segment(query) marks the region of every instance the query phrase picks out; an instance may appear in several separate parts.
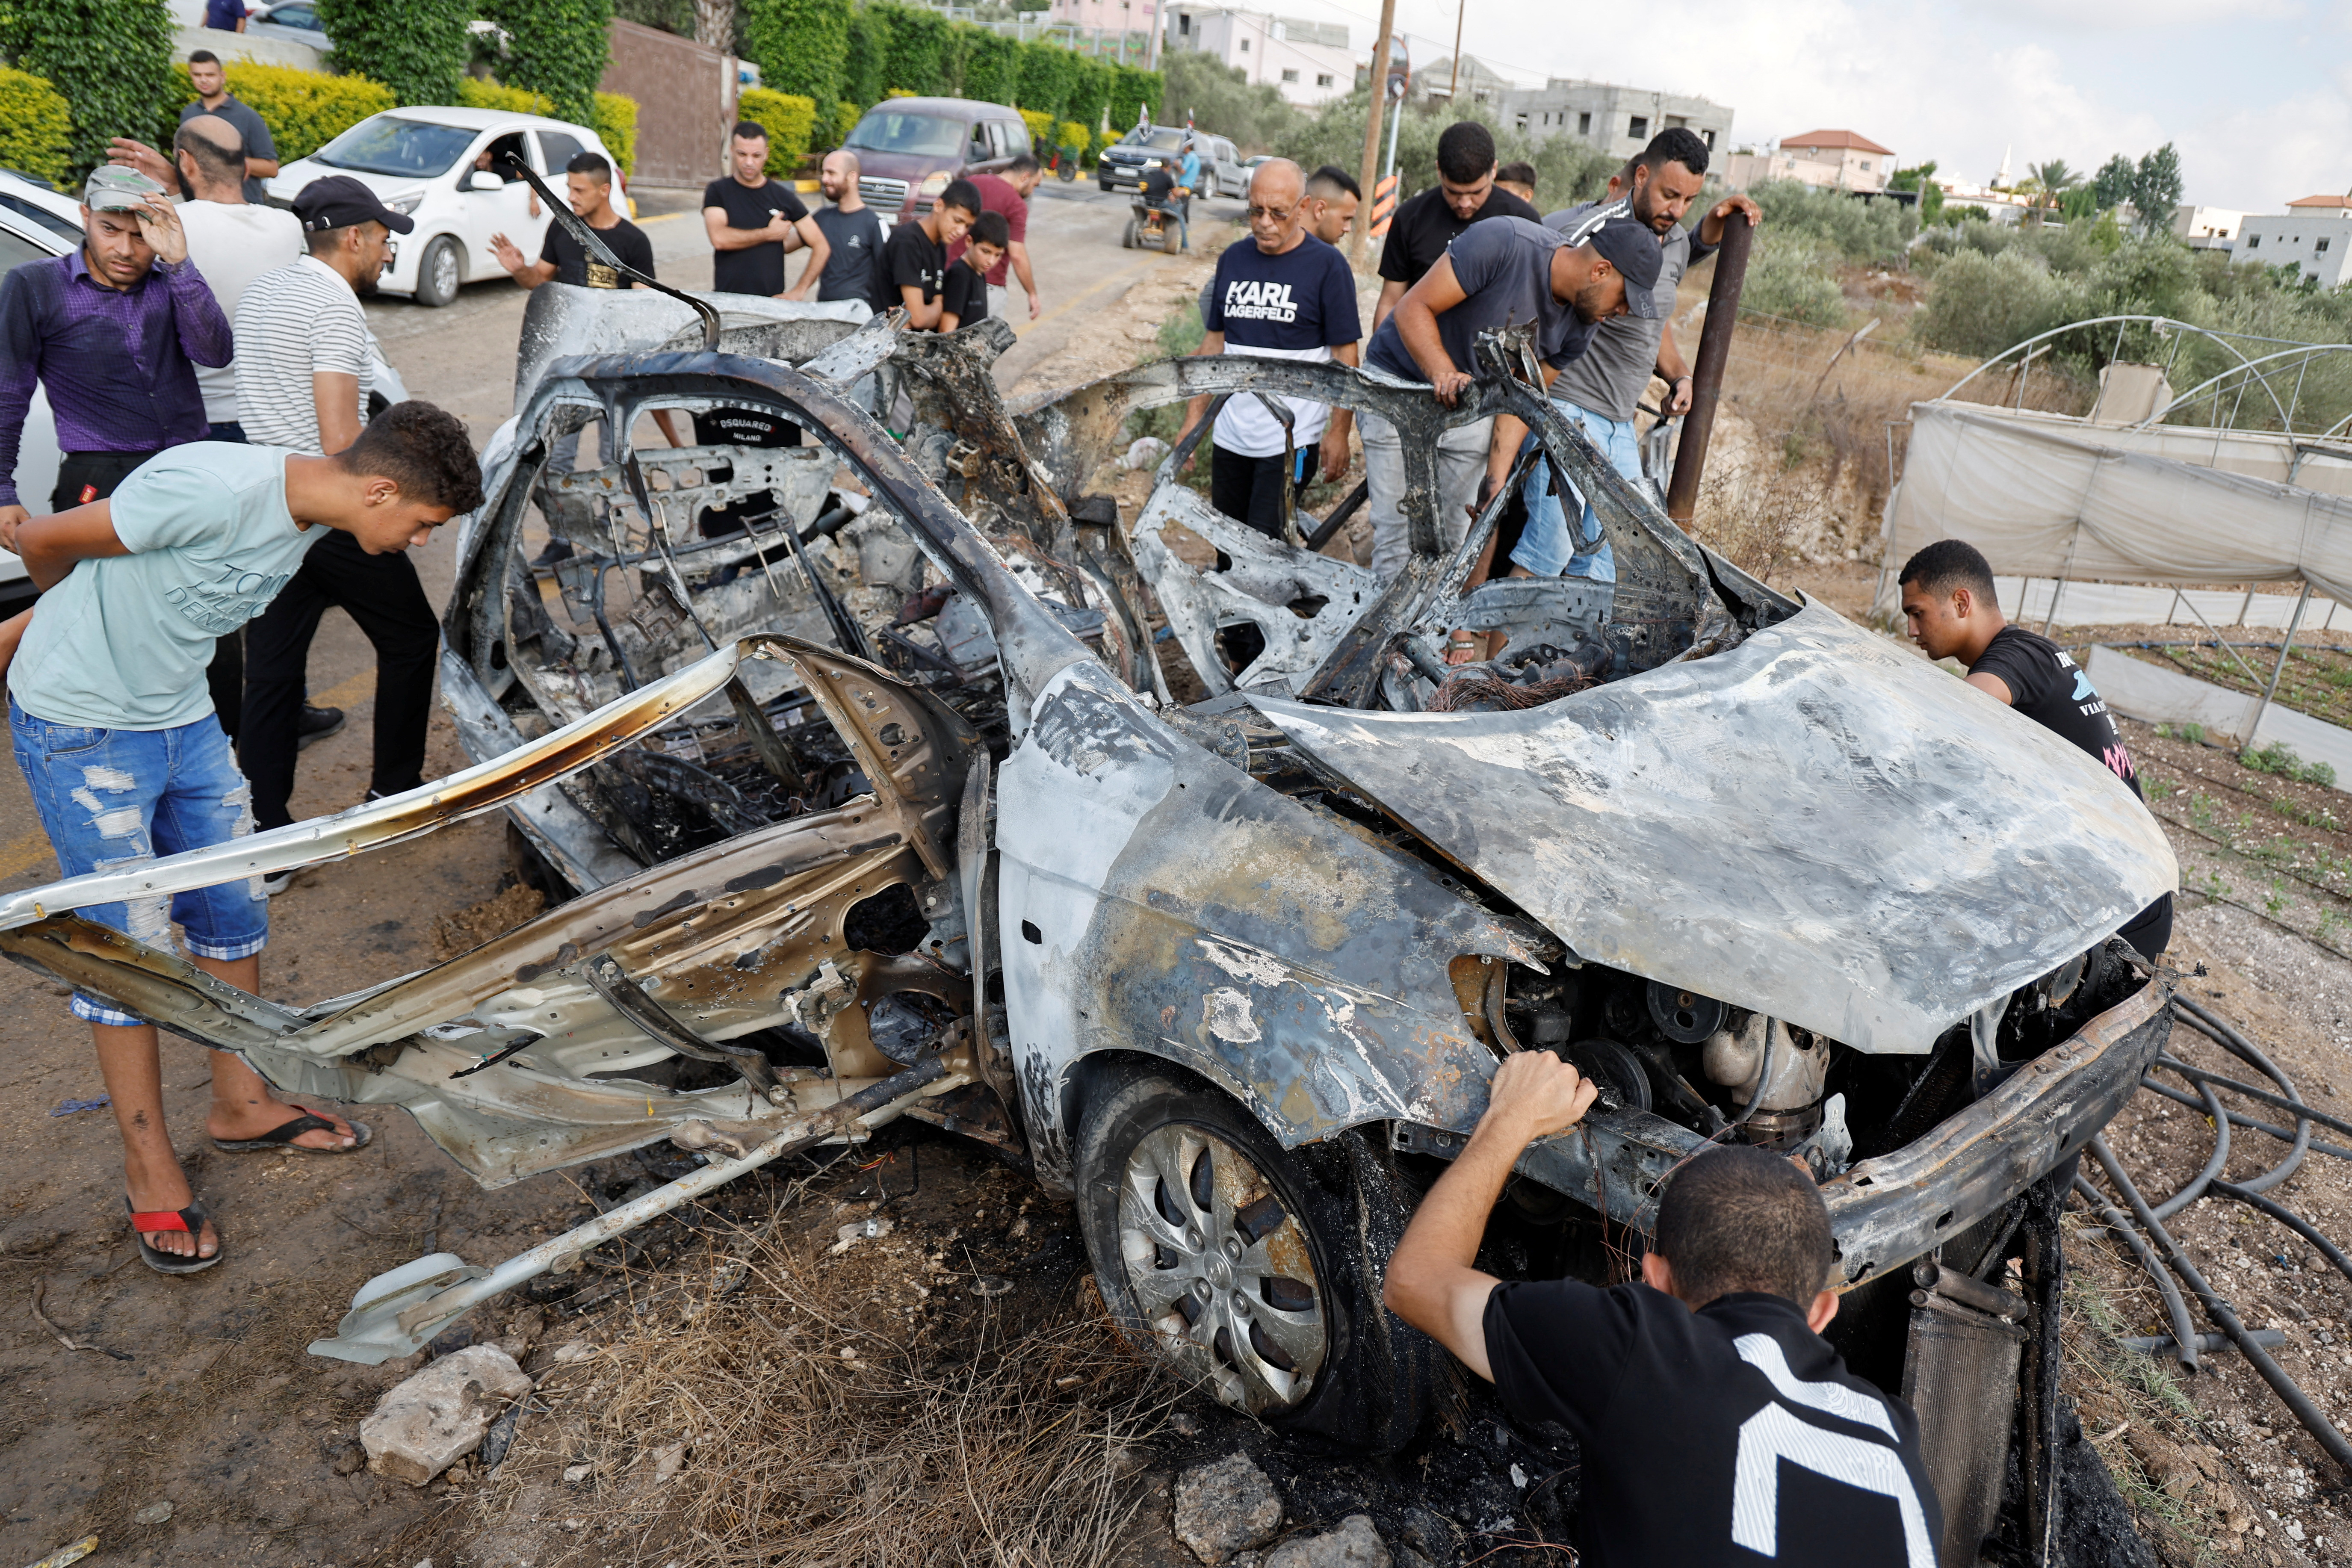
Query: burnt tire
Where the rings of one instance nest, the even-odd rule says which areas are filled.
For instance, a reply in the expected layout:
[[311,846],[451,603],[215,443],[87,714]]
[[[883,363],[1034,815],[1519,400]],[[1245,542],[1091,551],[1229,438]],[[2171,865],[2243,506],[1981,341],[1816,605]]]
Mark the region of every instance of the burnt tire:
[[1105,1300],[1122,1332],[1180,1379],[1204,1386],[1228,1407],[1354,1447],[1393,1452],[1417,1434],[1438,1390],[1451,1386],[1451,1365],[1435,1344],[1387,1312],[1378,1300],[1380,1273],[1411,1209],[1368,1139],[1351,1131],[1303,1155],[1284,1151],[1257,1121],[1221,1092],[1148,1073],[1107,1085],[1081,1117],[1076,1172],[1081,1227]]

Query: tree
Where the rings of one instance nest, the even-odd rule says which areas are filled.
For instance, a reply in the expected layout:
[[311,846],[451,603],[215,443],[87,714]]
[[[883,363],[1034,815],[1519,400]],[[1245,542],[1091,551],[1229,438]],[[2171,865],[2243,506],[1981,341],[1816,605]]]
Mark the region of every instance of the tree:
[[477,13],[468,0],[416,0],[415,4],[389,6],[369,0],[317,0],[317,19],[335,42],[333,59],[340,70],[380,82],[390,88],[400,104],[455,104],[458,83],[465,73],[470,52],[468,25]]
[[807,97],[815,104],[815,124],[830,127],[844,87],[845,64],[848,57],[851,9],[849,0],[747,0],[744,20],[745,47],[761,69],[763,86],[781,92]]
[[1930,160],[1919,165],[1896,171],[1889,179],[1888,187],[1894,190],[1914,190],[1919,193],[1917,212],[1921,226],[1933,225],[1940,221],[1944,202],[1943,189],[1932,178],[1937,168],[1937,161]]
[[735,0],[693,0],[694,38],[706,47],[731,53],[735,47],[737,19]]
[[[612,0],[493,0],[483,8],[509,37],[499,75],[502,82],[544,95],[551,103],[553,117],[583,124],[593,122],[594,92],[609,60]],[[410,8],[376,5],[376,0],[357,0],[360,5],[374,5],[399,24],[406,24]],[[342,39],[337,35],[339,57]]]
[[889,85],[885,79],[884,67],[890,43],[890,19],[882,6],[864,4],[854,8],[849,17],[841,91],[845,100],[867,108],[880,100]]
[[2129,197],[2138,214],[2138,226],[2143,233],[2155,234],[2169,232],[2176,209],[2180,204],[2183,186],[2179,156],[2173,144],[2169,142],[2141,158],[2137,166]]
[[173,22],[164,0],[24,0],[13,5],[0,0],[0,45],[21,70],[47,80],[69,106],[70,132],[65,160],[67,181],[77,184],[106,158],[110,139],[121,134],[167,142],[177,108],[170,71],[173,50]]
[[2138,174],[2133,161],[2119,153],[2111,156],[2094,177],[2091,186],[2099,210],[2108,210],[2132,199],[2133,186]]

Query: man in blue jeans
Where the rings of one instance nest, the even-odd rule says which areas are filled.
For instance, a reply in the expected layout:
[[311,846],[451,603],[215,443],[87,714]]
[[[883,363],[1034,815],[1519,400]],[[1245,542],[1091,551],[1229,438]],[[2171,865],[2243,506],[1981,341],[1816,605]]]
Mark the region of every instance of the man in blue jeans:
[[[0,670],[9,681],[12,745],[64,878],[128,870],[162,857],[220,844],[252,831],[251,794],[213,711],[205,674],[216,638],[235,632],[270,601],[317,542],[340,530],[373,555],[402,551],[429,539],[433,527],[481,504],[479,469],[461,423],[442,410],[414,402],[395,405],[336,457],[300,457],[275,448],[207,442],[176,447],[148,460],[105,499],[22,522],[0,521],[0,546],[16,552],[44,595],[33,609],[0,625]],[[220,1238],[178,1164],[164,1121],[156,1029],[99,998],[77,993],[71,1011],[88,1022],[125,1149],[126,1202],[143,1259],[161,1273],[195,1272],[220,1260]],[[81,907],[81,915],[145,942],[163,943],[176,920],[196,966],[231,986],[257,993],[268,904],[256,879],[187,892]],[[281,1101],[238,1056],[215,1054],[208,1131],[218,1149],[350,1152],[368,1141],[364,1128]]]
[[[1761,212],[1744,193],[1724,197],[1691,229],[1679,226],[1703,184],[1709,153],[1704,141],[1685,128],[1662,132],[1612,180],[1603,200],[1548,216],[1545,225],[1570,234],[1605,210],[1628,214],[1660,236],[1660,272],[1654,287],[1656,308],[1651,314],[1631,313],[1605,322],[1579,359],[1561,369],[1549,395],[1581,424],[1584,435],[1618,473],[1637,485],[1643,478],[1635,427],[1634,411],[1654,374],[1668,383],[1663,411],[1673,417],[1689,410],[1693,384],[1669,323],[1678,283],[1689,267],[1711,255],[1719,244],[1724,223],[1736,211],[1759,223]],[[1512,558],[1515,575],[1565,575],[1613,583],[1613,556],[1591,507],[1566,483],[1556,484],[1547,458],[1530,468],[1522,494],[1529,517]],[[1498,441],[1489,460],[1493,479],[1499,484],[1517,447]],[[1564,499],[1573,499],[1582,512],[1573,539],[1568,527]]]

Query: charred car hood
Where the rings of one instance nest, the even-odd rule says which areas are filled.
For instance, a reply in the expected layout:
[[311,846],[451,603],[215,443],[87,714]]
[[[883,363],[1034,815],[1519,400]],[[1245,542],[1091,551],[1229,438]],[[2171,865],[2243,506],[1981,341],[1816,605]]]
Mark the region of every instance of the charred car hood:
[[1966,1015],[2077,955],[2177,885],[2177,862],[2149,811],[2113,773],[2045,729],[1815,604],[1723,653],[1671,664],[1530,710],[1486,714],[1380,714],[1256,698],[1254,705],[1327,772],[1347,781],[1547,925],[1580,956],[1759,1011],[1871,1052],[1920,1053]]

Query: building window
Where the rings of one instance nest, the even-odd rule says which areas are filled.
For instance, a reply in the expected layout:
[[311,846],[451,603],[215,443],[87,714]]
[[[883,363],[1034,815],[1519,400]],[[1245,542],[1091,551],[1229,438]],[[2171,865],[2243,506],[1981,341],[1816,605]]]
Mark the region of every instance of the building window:
[[1676,116],[1667,116],[1665,120],[1665,127],[1669,129],[1677,128],[1686,128],[1688,122],[1685,117]]
[[1857,162],[1860,170],[1866,173],[1871,169],[1871,162],[1867,159],[1862,159]]
[[1716,144],[1716,132],[1710,129],[1703,131],[1701,134],[1705,143],[1712,151]]
[[1580,112],[1578,120],[1578,134],[1582,135],[1589,135],[1591,131],[1591,114],[1588,112]]
[[1250,40],[1244,37],[1239,42],[1239,52],[1250,52]]
[[1286,84],[1297,84],[1299,79],[1299,72],[1295,68],[1284,68],[1281,72],[1281,81]]
[[1335,84],[1335,79],[1333,75],[1329,73],[1318,73],[1316,79],[1316,86],[1319,89],[1331,89]]
[[2325,253],[2329,249],[2331,240],[2327,237],[2321,237],[2315,241],[2315,254]]
[[1526,113],[1522,112],[1517,115],[1515,120],[1516,129],[1520,132],[1525,132],[1528,127],[1528,117]]
[[1628,135],[1631,139],[1646,141],[1648,134],[1648,117],[1634,116],[1629,119]]
[[1191,24],[1192,18],[1189,13],[1180,13],[1178,32],[1180,36],[1189,36],[1191,32]]
[[2251,249],[2259,248],[2261,242],[2261,237],[2257,234],[2248,234],[2247,238],[2247,247]]

